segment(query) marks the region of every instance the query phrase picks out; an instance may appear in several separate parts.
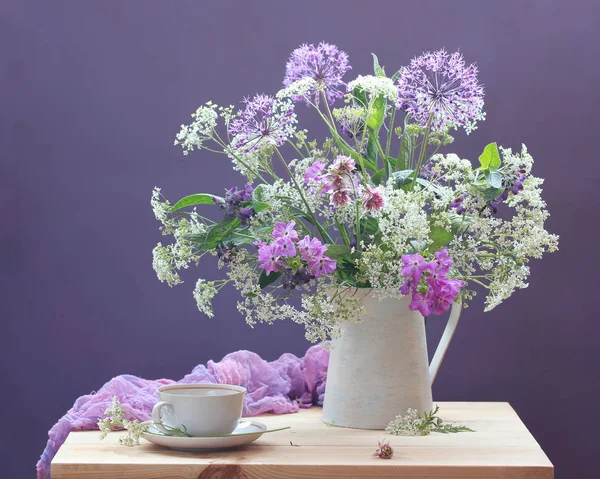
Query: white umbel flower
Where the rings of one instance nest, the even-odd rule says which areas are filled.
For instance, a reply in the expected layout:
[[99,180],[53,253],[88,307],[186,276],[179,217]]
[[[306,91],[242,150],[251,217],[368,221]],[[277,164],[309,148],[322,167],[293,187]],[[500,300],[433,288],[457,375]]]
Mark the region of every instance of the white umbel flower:
[[203,279],[198,279],[193,294],[197,304],[199,311],[212,318],[214,315],[212,308],[212,301],[218,292],[213,281],[209,282]]
[[357,87],[365,91],[373,98],[383,95],[387,99],[394,102],[397,98],[398,92],[396,87],[391,79],[386,77],[372,76],[373,75],[364,76],[360,75],[348,84],[348,91],[351,92]]
[[191,115],[194,120],[190,125],[181,125],[181,129],[177,136],[174,145],[182,145],[184,156],[195,149],[200,149],[205,141],[210,140],[213,136],[213,131],[217,124],[218,115],[217,111],[217,106],[209,102],[206,106],[202,106],[197,109],[195,113]]

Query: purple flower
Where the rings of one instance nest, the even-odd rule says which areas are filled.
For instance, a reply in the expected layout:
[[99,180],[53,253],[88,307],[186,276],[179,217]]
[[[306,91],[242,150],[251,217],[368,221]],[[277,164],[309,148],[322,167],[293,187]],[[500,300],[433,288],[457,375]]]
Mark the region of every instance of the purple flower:
[[458,52],[451,54],[442,49],[432,53],[427,52],[420,56],[412,59],[408,67],[403,67],[398,78],[398,98],[396,107],[405,111],[421,126],[426,126],[431,116],[431,129],[443,131],[448,128],[456,128],[463,127],[469,134],[475,127],[476,122],[484,118],[483,110],[483,102],[484,90],[477,78],[478,68],[473,64],[466,66],[462,55]]
[[272,272],[279,272],[279,267],[284,266],[283,262],[281,260],[281,251],[280,246],[276,244],[270,245],[263,244],[259,249],[258,254],[258,265],[264,269],[267,276]]
[[405,277],[410,277],[415,283],[419,281],[423,272],[427,266],[423,258],[420,254],[417,253],[409,255],[403,255],[402,260],[404,264],[402,267],[402,275]]
[[426,295],[422,293],[413,293],[411,301],[409,305],[409,309],[413,311],[419,311],[425,318],[431,314],[431,299]]
[[291,257],[296,256],[296,247],[294,243],[290,237],[283,237],[278,239],[273,243],[279,247],[281,257]]
[[461,195],[451,201],[450,206],[452,208],[454,208],[457,214],[461,214],[465,212],[466,210],[462,205],[463,199],[465,198]]
[[303,285],[308,283],[316,277],[305,268],[301,268],[295,273],[290,273],[288,270],[288,274],[284,277],[282,285],[284,289],[295,289],[299,285]]
[[401,294],[403,295],[407,295],[412,291],[413,287],[413,281],[409,280],[407,280],[401,285],[400,290]]
[[[329,103],[333,103],[336,99],[344,96],[345,84],[342,80],[343,75],[351,68],[348,61],[348,56],[345,52],[341,51],[334,45],[322,42],[317,46],[304,44],[293,51],[286,65],[286,71],[283,85],[287,87],[294,82],[309,77],[316,81],[316,88],[308,94],[313,96],[315,103],[319,104],[319,93],[323,91]],[[294,101],[303,100],[309,103],[309,98],[297,97]]]
[[435,253],[435,257],[437,261],[439,266],[437,271],[443,274],[448,274],[449,270],[453,263],[452,259],[449,255],[447,249],[442,250]]
[[246,108],[240,112],[240,116],[231,121],[229,128],[229,134],[233,136],[232,145],[236,150],[240,150],[245,153],[259,150],[266,145],[280,146],[293,134],[296,121],[293,104],[288,101],[279,101],[270,96],[258,94],[251,100],[245,97]]
[[304,181],[307,185],[320,183],[324,181],[322,174],[323,170],[324,170],[325,164],[319,161],[315,161],[305,170],[304,177]]
[[241,220],[241,224],[246,227],[247,223],[247,220],[255,214],[254,208],[249,207],[249,203],[252,199],[253,186],[247,184],[243,189],[239,190],[235,187],[226,190],[225,198],[221,200],[222,199],[213,198],[220,208],[226,211],[226,216],[231,218],[236,217]]
[[385,441],[379,442],[378,443],[378,447],[374,454],[374,456],[378,457],[382,459],[390,459],[393,457],[394,451],[390,444],[384,440]]
[[272,237],[277,240],[278,239],[289,239],[294,242],[298,241],[298,233],[294,230],[295,225],[295,221],[291,221],[288,223],[276,222],[275,226],[272,232]]
[[384,205],[384,199],[379,188],[367,186],[365,191],[363,194],[363,205],[366,211],[379,211]]
[[292,221],[288,223],[277,222],[272,232],[272,235],[275,240],[275,244],[279,245],[281,253],[281,256],[288,257],[296,256],[296,248],[295,244],[298,240],[298,235],[294,228],[296,222]]
[[298,250],[300,251],[301,259],[305,261],[310,261],[322,257],[325,252],[327,248],[315,237],[311,238],[310,236],[306,235],[303,239],[298,242]]
[[407,280],[401,285],[400,292],[404,295],[412,294],[411,301],[409,308],[414,311],[419,311],[423,316],[438,315],[447,311],[454,302],[461,289],[466,284],[463,280],[447,278],[447,274],[453,262],[446,249],[435,253],[435,260],[427,262],[418,254],[406,255],[402,257],[403,262],[402,273]]
[[342,207],[350,203],[351,199],[346,190],[339,190],[334,192],[331,196],[330,202],[333,206],[337,208]]
[[309,266],[311,270],[313,275],[318,278],[322,275],[327,275],[332,273],[335,271],[337,264],[336,260],[334,260],[328,257],[323,255],[318,258],[313,259],[309,262]]

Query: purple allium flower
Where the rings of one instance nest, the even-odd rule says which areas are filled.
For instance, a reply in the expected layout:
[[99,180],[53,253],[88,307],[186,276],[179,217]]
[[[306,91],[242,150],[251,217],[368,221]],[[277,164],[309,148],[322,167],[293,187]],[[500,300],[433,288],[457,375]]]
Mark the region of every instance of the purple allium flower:
[[332,273],[335,271],[337,264],[336,260],[334,260],[324,255],[320,257],[313,259],[309,262],[309,266],[311,270],[313,275],[318,278],[322,275],[327,275]]
[[374,454],[374,456],[378,457],[382,459],[391,459],[394,453],[393,448],[389,445],[389,441],[387,444],[384,439],[384,441],[380,442],[378,442],[378,447]]
[[289,101],[277,100],[270,96],[258,94],[251,100],[245,97],[246,108],[240,112],[240,116],[232,120],[229,126],[229,134],[233,136],[232,145],[236,150],[240,150],[245,153],[259,150],[266,145],[280,146],[293,134],[296,121],[293,104]]
[[466,66],[463,57],[459,52],[451,54],[442,49],[432,53],[427,52],[420,56],[412,59],[408,67],[403,67],[398,78],[398,99],[396,104],[397,108],[404,110],[421,126],[426,126],[432,115],[431,128],[435,130],[464,127],[468,135],[475,127],[476,122],[484,118],[483,107],[484,90],[477,78],[478,68],[473,64]]
[[[317,46],[304,44],[293,51],[286,65],[286,71],[283,84],[287,87],[292,83],[307,77],[314,79],[317,86],[308,94],[314,97],[315,103],[319,104],[319,93],[323,91],[329,103],[333,104],[336,98],[344,97],[345,84],[342,80],[343,75],[351,68],[348,61],[348,55],[331,44],[321,42]],[[303,100],[308,103],[309,98],[295,97],[294,101]]]
[[281,255],[282,251],[279,245],[275,244],[269,245],[263,244],[259,247],[258,256],[258,265],[264,269],[267,276],[272,272],[279,272],[279,267],[285,266],[284,265],[281,259]]

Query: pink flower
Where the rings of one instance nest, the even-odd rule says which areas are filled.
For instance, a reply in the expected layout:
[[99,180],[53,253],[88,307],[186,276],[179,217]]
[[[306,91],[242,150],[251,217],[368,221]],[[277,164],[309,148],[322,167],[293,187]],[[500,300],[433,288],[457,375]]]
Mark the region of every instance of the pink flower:
[[407,280],[401,285],[400,290],[401,294],[404,295],[408,295],[411,291],[413,288],[413,283],[411,280]]
[[325,164],[319,161],[315,161],[314,163],[305,170],[304,177],[305,184],[309,184],[318,183],[322,182],[324,180],[321,175],[324,169]]
[[363,194],[363,204],[364,208],[368,211],[379,211],[384,205],[384,199],[379,188],[375,188],[368,186]]
[[409,305],[409,309],[413,311],[419,311],[425,318],[431,314],[431,300],[427,295],[420,293],[413,293],[411,302]]
[[314,237],[312,239],[310,236],[306,235],[303,239],[298,242],[298,248],[300,252],[302,260],[307,261],[314,260],[321,257],[325,253],[326,249],[318,239]]
[[447,249],[443,249],[443,250],[436,252],[435,255],[436,260],[438,261],[439,267],[438,271],[444,274],[448,274],[449,270],[453,263],[452,259],[449,255]]
[[419,281],[423,272],[427,266],[423,258],[420,254],[416,253],[409,255],[403,255],[402,260],[404,264],[402,267],[402,275],[408,278],[408,277],[412,278],[415,283]]
[[356,169],[356,165],[355,161],[351,158],[347,156],[342,155],[338,155],[333,165],[333,169],[340,173],[348,173]]
[[337,263],[336,261],[326,256],[322,256],[309,261],[309,266],[311,270],[313,275],[318,278],[322,275],[327,275],[332,273],[336,270]]
[[258,265],[265,270],[267,276],[272,272],[279,272],[279,267],[284,265],[281,260],[281,249],[279,245],[275,244],[271,245],[267,245],[263,244],[259,249],[258,254]]
[[350,197],[346,191],[347,190],[342,189],[335,191],[331,196],[331,197],[330,201],[333,206],[337,207],[341,207],[346,205],[350,203]]
[[285,236],[279,238],[275,240],[274,244],[278,246],[280,250],[280,255],[283,257],[291,257],[296,256],[296,246],[292,240],[289,236]]
[[277,239],[284,238],[284,239],[288,238],[295,243],[298,239],[298,235],[294,228],[295,226],[295,221],[290,221],[289,223],[277,222],[276,223],[272,233],[273,238],[277,240]]

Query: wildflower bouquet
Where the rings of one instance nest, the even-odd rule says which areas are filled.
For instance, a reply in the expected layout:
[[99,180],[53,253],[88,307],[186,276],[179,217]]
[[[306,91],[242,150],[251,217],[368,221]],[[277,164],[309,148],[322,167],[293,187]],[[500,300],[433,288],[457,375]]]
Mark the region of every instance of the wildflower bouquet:
[[[181,282],[178,271],[208,255],[217,256],[219,266],[226,269],[226,279],[210,281],[199,279],[193,293],[200,311],[212,317],[211,299],[224,287],[231,283],[241,295],[238,307],[249,325],[288,318],[305,326],[307,339],[315,342],[335,335],[340,320],[352,319],[360,313],[358,302],[347,293],[355,288],[373,288],[383,295],[410,295],[410,308],[426,316],[443,314],[456,300],[465,303],[475,295],[474,284],[487,289],[486,310],[490,310],[527,283],[529,259],[557,249],[557,237],[543,229],[548,213],[540,191],[543,180],[532,175],[533,160],[524,145],[519,153],[490,143],[483,150],[476,165],[451,153],[438,152],[453,141],[450,131],[463,129],[468,135],[483,118],[484,90],[477,77],[477,66],[466,64],[461,54],[442,50],[422,54],[389,78],[374,54],[374,75],[360,75],[347,83],[343,79],[351,68],[347,54],[331,44],[302,45],[289,56],[282,89],[273,96],[260,94],[245,99],[242,107],[221,107],[209,102],[197,109],[189,125],[183,125],[174,142],[187,154],[200,149],[227,156],[246,180],[244,185],[227,189],[222,197],[211,193],[192,194],[172,204],[155,188],[151,202],[163,234],[173,236],[173,243],[155,246],[153,265],[159,279],[172,286]],[[296,108],[305,103],[327,126],[330,136],[319,143],[297,124]],[[204,216],[202,209],[212,206],[224,213],[217,223]]]

